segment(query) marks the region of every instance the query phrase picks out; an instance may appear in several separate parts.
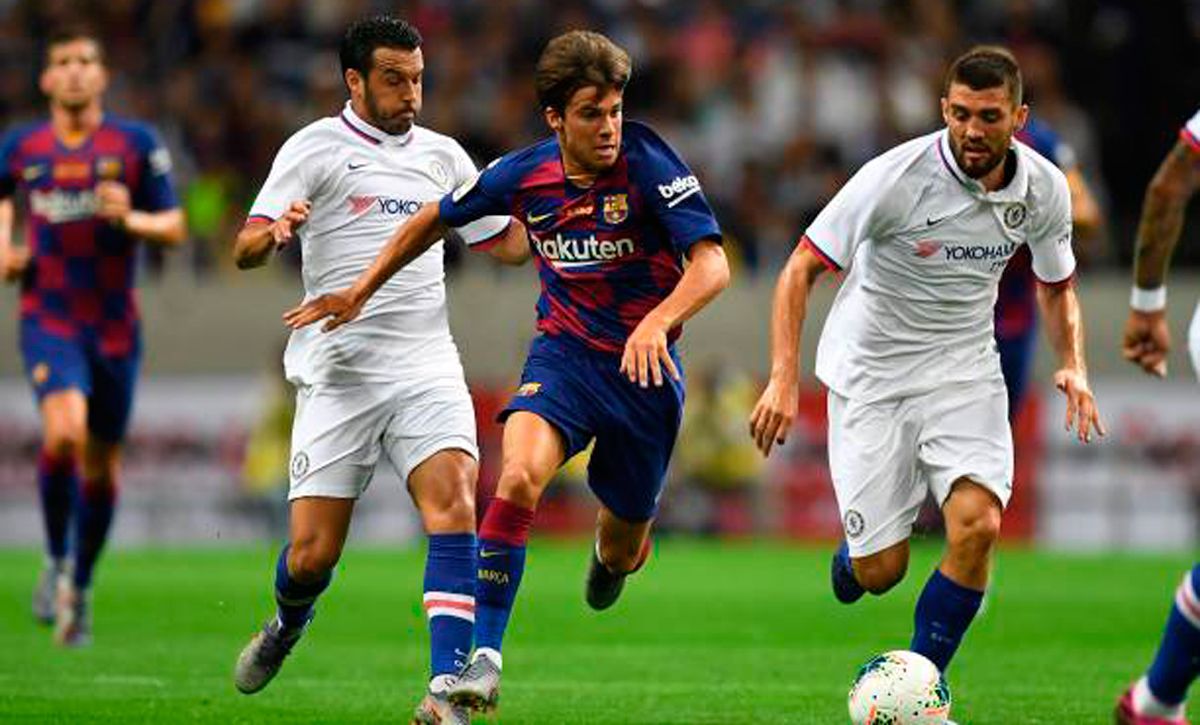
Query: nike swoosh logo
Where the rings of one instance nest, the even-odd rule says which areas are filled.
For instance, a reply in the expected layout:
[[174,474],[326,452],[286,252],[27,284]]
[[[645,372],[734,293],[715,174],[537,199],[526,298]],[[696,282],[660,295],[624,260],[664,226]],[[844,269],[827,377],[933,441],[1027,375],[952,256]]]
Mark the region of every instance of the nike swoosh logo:
[[553,212],[540,215],[527,214],[527,223],[532,224],[536,224],[549,218],[553,217],[556,213]]
[[347,164],[347,168],[352,171],[360,169],[368,165],[368,163],[364,162],[359,164],[349,163]]
[[935,219],[931,217],[927,217],[927,226],[933,226],[940,223],[945,220],[949,216],[945,216]]
[[503,555],[507,552],[502,551],[492,550],[479,550],[479,558],[492,558]]

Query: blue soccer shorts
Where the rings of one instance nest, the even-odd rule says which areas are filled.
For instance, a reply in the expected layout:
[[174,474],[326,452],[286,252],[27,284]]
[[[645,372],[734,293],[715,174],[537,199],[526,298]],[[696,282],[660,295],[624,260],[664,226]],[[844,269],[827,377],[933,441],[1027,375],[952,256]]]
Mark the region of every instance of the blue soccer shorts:
[[[648,521],[655,516],[670,459],[681,422],[684,402],[684,382],[672,380],[664,370],[664,386],[643,388],[620,373],[620,356],[591,349],[568,337],[543,335],[532,341],[519,388],[499,417],[502,422],[515,411],[533,412],[553,425],[563,437],[568,459],[595,442],[588,468],[588,484],[601,503],[620,519],[632,523]],[[682,374],[682,366],[674,349],[671,355]]]

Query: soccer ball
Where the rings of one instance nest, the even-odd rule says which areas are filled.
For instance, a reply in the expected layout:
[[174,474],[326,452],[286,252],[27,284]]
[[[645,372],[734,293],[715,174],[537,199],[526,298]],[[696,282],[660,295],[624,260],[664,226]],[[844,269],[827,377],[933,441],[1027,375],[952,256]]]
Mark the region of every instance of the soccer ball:
[[898,650],[878,655],[867,662],[859,669],[848,698],[849,713],[853,725],[946,725],[951,703],[950,691],[935,665],[922,655],[910,651]]

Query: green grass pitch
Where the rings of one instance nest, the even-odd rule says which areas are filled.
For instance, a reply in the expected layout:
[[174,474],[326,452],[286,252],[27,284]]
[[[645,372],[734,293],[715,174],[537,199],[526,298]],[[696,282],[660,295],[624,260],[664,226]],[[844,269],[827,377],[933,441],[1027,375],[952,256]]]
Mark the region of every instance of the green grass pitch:
[[[528,567],[506,644],[506,676],[499,716],[479,722],[550,724],[846,723],[845,695],[857,665],[878,651],[907,646],[912,605],[939,551],[933,544],[917,548],[907,581],[887,596],[844,607],[828,592],[826,548],[669,540],[661,541],[648,568],[631,581],[623,599],[608,613],[591,613],[581,598],[588,543],[533,542]],[[274,683],[256,696],[242,696],[233,689],[230,671],[239,649],[269,611],[273,550],[116,550],[102,564],[95,603],[96,644],[83,651],[59,651],[28,615],[28,596],[40,555],[32,550],[0,552],[0,723],[406,723],[424,682],[428,640],[420,604],[422,551],[365,549],[351,545],[307,635]],[[955,718],[965,725],[1108,723],[1115,695],[1149,662],[1177,581],[1192,562],[1187,556],[1070,556],[1013,549],[1000,552],[993,591],[950,672]]]

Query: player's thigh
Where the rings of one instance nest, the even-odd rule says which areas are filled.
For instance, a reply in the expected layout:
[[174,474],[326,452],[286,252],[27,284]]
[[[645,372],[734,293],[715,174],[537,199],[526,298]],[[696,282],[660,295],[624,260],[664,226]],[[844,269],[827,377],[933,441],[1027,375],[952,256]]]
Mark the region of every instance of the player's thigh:
[[593,404],[599,407],[596,440],[588,468],[588,484],[603,506],[623,522],[646,523],[656,515],[682,418],[684,400],[682,383],[670,380],[660,387],[642,388],[615,373],[608,380],[612,388]]
[[989,548],[999,535],[1000,523],[1003,506],[1000,500],[991,489],[964,476],[952,483],[950,493],[942,507],[948,541],[952,547],[958,545]]
[[88,356],[92,386],[88,401],[87,425],[90,437],[114,444],[119,443],[125,438],[131,418],[141,361],[140,348],[136,348],[128,354],[111,356],[94,353]]
[[289,473],[289,500],[316,497],[355,499],[363,494],[370,482],[381,452],[383,435],[396,409],[396,389],[394,385],[380,383],[349,385],[314,384],[298,387],[292,434]]
[[496,493],[500,497],[516,504],[530,508],[535,506],[545,488],[566,458],[567,453],[566,442],[559,430],[550,422],[536,413],[525,410],[517,410],[506,417],[503,429],[501,474]]
[[50,335],[29,321],[21,323],[20,344],[25,372],[34,393],[42,417],[44,443],[50,450],[62,453],[82,453],[87,431],[87,398],[91,391],[91,377],[86,355],[80,342]]
[[968,479],[991,492],[1002,507],[1006,506],[1012,491],[1013,469],[1013,450],[1011,430],[1007,414],[1007,392],[1001,381],[987,381],[979,383],[947,385],[924,397],[921,408],[922,426],[919,449],[920,465],[938,505],[944,507],[955,483],[961,479]]
[[917,473],[917,447],[919,423],[914,417],[911,398],[865,403],[845,398],[830,390],[827,397],[828,420],[828,452],[831,476],[850,555],[855,558],[868,557],[909,539],[926,492],[926,485]]

